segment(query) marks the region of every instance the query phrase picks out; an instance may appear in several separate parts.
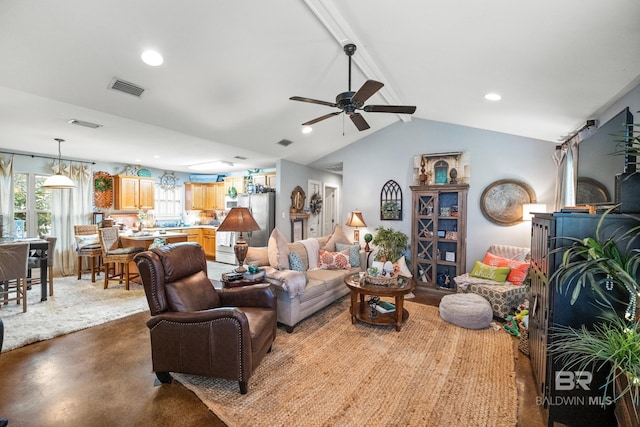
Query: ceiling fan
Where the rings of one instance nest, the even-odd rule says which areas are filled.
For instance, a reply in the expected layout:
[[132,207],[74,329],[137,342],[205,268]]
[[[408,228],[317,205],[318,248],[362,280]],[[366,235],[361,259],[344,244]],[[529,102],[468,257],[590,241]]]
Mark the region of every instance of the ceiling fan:
[[337,94],[335,103],[303,97],[295,96],[288,98],[292,100],[318,104],[333,107],[338,107],[340,111],[333,112],[303,123],[303,126],[311,125],[326,119],[340,114],[343,112],[348,115],[360,132],[371,128],[364,118],[358,111],[403,114],[414,114],[416,106],[367,105],[363,104],[385,85],[383,83],[373,80],[367,80],[360,88],[357,92],[351,91],[351,58],[357,47],[353,44],[345,44],[344,51],[349,58],[348,75],[348,91]]

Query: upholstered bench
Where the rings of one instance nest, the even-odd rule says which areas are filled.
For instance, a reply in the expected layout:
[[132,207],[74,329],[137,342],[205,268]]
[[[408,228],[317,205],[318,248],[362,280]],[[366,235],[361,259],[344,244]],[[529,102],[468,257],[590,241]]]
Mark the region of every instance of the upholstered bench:
[[459,293],[446,295],[441,299],[439,306],[440,317],[444,320],[455,325],[470,329],[482,329],[488,327],[492,321],[493,315],[492,309],[490,303],[484,298],[476,294],[470,293]]
[[494,316],[501,319],[505,319],[508,315],[513,314],[516,308],[523,303],[527,295],[527,288],[524,286],[517,286],[510,284],[477,284],[469,283],[465,289],[458,288],[463,293],[472,293],[483,297],[489,301]]
[[[485,279],[470,276],[469,272],[454,278],[458,292],[463,293],[473,293],[481,296],[488,300],[492,308],[493,314],[496,318],[505,319],[508,315],[513,314],[517,307],[524,302],[527,296],[527,286],[523,284],[518,285],[508,282],[501,283]],[[493,245],[488,249],[487,253],[499,257],[519,262],[526,263],[530,262],[530,252],[529,248],[525,248],[505,245]]]

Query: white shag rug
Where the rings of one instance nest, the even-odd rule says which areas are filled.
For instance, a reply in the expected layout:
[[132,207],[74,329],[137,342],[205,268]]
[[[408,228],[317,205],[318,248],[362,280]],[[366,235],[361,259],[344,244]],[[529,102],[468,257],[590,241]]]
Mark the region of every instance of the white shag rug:
[[[2,350],[4,352],[32,343],[52,338],[147,310],[148,306],[143,288],[140,284],[130,282],[130,291],[125,290],[125,285],[111,280],[108,290],[103,288],[103,275],[98,276],[95,283],[91,282],[89,274],[85,274],[80,281],[76,276],[54,277],[54,296],[48,297],[48,301],[40,301],[40,284],[34,285],[27,293],[28,301],[26,314],[22,312],[22,304],[18,305],[14,300],[0,307],[0,317],[4,323],[5,332]],[[227,264],[208,262],[208,274],[210,278],[218,280],[223,272],[231,271],[234,267]]]

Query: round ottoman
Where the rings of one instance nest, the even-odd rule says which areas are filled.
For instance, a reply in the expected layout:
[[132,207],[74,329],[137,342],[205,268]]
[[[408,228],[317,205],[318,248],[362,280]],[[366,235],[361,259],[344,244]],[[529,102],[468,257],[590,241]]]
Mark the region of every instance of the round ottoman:
[[479,295],[471,293],[458,293],[446,295],[442,298],[439,307],[440,318],[448,322],[465,328],[474,329],[482,329],[489,326],[493,318],[493,313],[490,303],[483,297]]

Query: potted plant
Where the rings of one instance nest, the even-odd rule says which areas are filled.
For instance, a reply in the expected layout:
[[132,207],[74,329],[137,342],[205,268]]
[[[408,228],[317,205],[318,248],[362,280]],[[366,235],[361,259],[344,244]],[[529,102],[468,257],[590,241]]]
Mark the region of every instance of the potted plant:
[[372,240],[372,244],[379,248],[375,256],[375,259],[381,261],[388,261],[395,262],[400,258],[408,247],[408,237],[405,233],[381,226],[375,229],[376,233]]
[[[639,235],[640,226],[634,227],[621,234],[603,239],[601,228],[607,214],[611,212],[612,208],[602,215],[597,225],[595,238],[567,238],[573,242],[570,246],[556,249],[552,252],[564,251],[561,265],[550,278],[550,282],[556,281],[561,292],[571,292],[571,304],[574,304],[583,288],[587,287],[596,294],[600,303],[612,309],[604,311],[608,314],[599,320],[590,331],[584,326],[577,329],[566,326],[554,327],[554,340],[549,349],[563,362],[564,368],[585,370],[591,364],[597,369],[604,368],[607,376],[603,392],[603,402],[615,402],[630,396],[633,403],[637,408],[640,394],[640,321],[636,307],[636,299],[640,292],[638,281],[640,270],[640,249],[632,249],[631,245]],[[620,317],[613,308],[614,302],[621,303],[616,295],[628,295],[628,300],[622,301],[626,308],[624,315]],[[621,252],[620,248],[623,244],[627,246]],[[636,423],[639,414],[635,411]],[[614,396],[612,400],[607,396]]]

